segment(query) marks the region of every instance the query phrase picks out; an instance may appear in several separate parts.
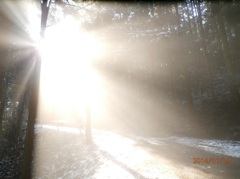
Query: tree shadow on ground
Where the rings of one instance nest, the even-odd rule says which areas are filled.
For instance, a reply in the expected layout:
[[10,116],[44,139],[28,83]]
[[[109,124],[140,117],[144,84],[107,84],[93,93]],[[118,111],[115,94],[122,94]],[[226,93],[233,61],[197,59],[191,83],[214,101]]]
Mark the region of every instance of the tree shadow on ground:
[[[240,164],[240,159],[221,155],[219,155],[212,153],[199,149],[176,143],[176,142],[169,140],[165,141],[163,145],[159,145],[151,143],[147,141],[139,139],[139,140],[133,139],[136,141],[135,145],[138,146],[142,147],[148,152],[169,160],[171,163],[177,166],[185,166],[191,168],[192,168],[203,171],[204,173],[211,174],[218,177],[219,178],[240,178],[240,174],[239,170]],[[211,158],[219,159],[224,158],[230,158],[230,164],[226,164],[223,162],[218,164],[208,163],[208,164],[201,161],[198,165],[194,163],[195,159],[194,158],[206,159],[206,158],[210,159]]]
[[[134,170],[130,168],[125,164],[116,160],[114,157],[105,151],[100,149],[95,143],[87,144],[86,141],[85,136],[81,134],[68,133],[56,130],[51,129],[47,129],[41,128],[42,129],[36,132],[35,148],[35,152],[33,166],[33,178],[60,178],[58,177],[67,178],[88,178],[95,177],[101,167],[104,166],[105,158],[112,163],[124,170],[133,176],[138,179],[146,179],[146,178]],[[115,173],[113,175],[119,175],[121,174]],[[108,172],[111,173],[111,171]]]
[[79,135],[53,130],[40,129],[42,130],[36,135],[35,155],[33,164],[34,168],[33,174],[33,178],[56,178],[60,177],[67,178],[85,178],[93,176],[101,162],[98,151],[95,146],[86,144],[84,135]]
[[107,159],[111,160],[111,161],[119,166],[124,169],[135,177],[137,178],[135,179],[148,179],[136,171],[126,165],[126,164],[119,161],[115,159],[116,158],[107,152],[103,150],[99,149],[98,149],[101,153],[101,154],[107,158]]

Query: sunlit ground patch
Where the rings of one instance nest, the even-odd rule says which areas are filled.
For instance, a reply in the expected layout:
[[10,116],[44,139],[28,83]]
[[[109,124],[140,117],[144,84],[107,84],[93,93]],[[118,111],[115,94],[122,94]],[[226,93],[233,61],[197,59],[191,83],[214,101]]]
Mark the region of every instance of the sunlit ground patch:
[[45,125],[41,126],[37,126],[38,130],[36,138],[36,156],[34,162],[34,178],[90,178],[103,179],[107,178],[122,179],[122,178],[131,179],[135,178],[133,175],[114,162],[110,159],[105,157],[99,150],[95,145],[87,145],[84,137],[75,133],[75,129],[70,133],[71,129],[62,131],[58,131],[54,126],[50,127]]
[[[74,132],[75,128],[70,128],[67,130],[58,130],[51,128],[44,128],[40,128],[37,133],[36,146],[36,157],[34,163],[35,173],[34,178],[94,178],[99,179],[110,178],[114,179],[119,178],[125,178],[129,179],[136,178],[156,178],[167,179],[190,178],[200,178],[198,179],[211,178],[213,179],[220,178],[203,171],[198,168],[194,168],[189,164],[177,163],[177,161],[164,157],[164,154],[154,149],[150,150],[144,146],[136,145],[137,141],[112,132],[100,131],[94,130],[94,145],[87,145],[85,141],[85,137]],[[170,150],[178,152],[178,148]]]
[[124,166],[130,170],[133,170],[140,175],[149,178],[164,178],[168,179],[173,178],[179,178],[177,174],[175,173],[174,168],[169,161],[161,159],[151,154],[146,151],[141,147],[136,146],[136,141],[127,138],[117,134],[109,132],[105,132],[97,131],[95,140],[97,145],[102,150],[108,153],[116,163],[119,163]]

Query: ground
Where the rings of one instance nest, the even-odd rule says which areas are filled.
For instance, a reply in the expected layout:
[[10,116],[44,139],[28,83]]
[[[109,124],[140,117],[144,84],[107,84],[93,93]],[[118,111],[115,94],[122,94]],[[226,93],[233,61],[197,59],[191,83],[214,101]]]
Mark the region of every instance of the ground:
[[34,178],[89,178],[104,179],[108,178],[117,179],[147,178],[151,179],[194,178],[198,179],[205,178],[215,179],[218,178],[240,178],[240,142],[236,141],[210,140],[182,137],[177,137],[173,136],[169,137],[157,138],[137,136],[132,134],[123,134],[106,131],[97,130],[93,130],[93,144],[86,144],[84,135],[76,128],[71,128],[42,125],[38,125],[36,131],[37,135],[34,165]]

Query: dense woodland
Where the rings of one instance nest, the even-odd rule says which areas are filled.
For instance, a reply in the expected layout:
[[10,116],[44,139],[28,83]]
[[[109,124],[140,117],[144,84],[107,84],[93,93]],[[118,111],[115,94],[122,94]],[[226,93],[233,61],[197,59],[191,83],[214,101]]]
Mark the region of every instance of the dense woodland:
[[[199,136],[207,138],[228,138],[239,139],[240,135],[240,54],[240,21],[238,14],[240,7],[239,1],[218,1],[188,0],[165,3],[156,1],[142,2],[88,2],[71,3],[67,1],[53,1],[50,7],[48,24],[53,25],[69,14],[79,21],[79,30],[97,32],[103,41],[107,44],[108,48],[102,57],[94,61],[93,66],[99,73],[107,79],[106,87],[110,90],[106,100],[109,107],[109,119],[103,124],[96,124],[96,127],[101,127],[105,129],[116,129],[111,125],[121,126],[121,130],[150,135],[160,136],[164,134]],[[20,175],[21,168],[17,167],[23,156],[23,151],[26,128],[28,124],[29,102],[32,87],[31,78],[37,49],[28,44],[22,44],[22,39],[31,42],[26,25],[18,23],[14,14],[6,13],[6,9],[0,7],[0,147],[0,168],[11,170],[13,176]],[[9,166],[6,160],[15,160],[14,165]],[[35,0],[29,2],[35,5]]]

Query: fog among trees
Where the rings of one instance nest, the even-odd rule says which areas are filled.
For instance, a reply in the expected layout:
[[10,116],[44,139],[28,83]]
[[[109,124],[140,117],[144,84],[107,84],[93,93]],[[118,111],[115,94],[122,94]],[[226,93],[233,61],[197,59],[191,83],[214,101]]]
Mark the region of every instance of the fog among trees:
[[[46,47],[55,54],[52,66],[48,66],[43,60],[42,69],[49,72],[41,75],[43,85],[45,79],[49,80],[44,89],[49,92],[47,97],[39,96],[38,119],[31,126],[57,123],[57,126],[83,127],[86,116],[90,119],[85,121],[91,132],[91,123],[93,129],[98,129],[153,137],[172,136],[180,136],[197,137],[209,139],[224,139],[239,140],[240,134],[240,34],[239,1],[217,1],[191,0],[166,2],[158,1],[122,1],[73,1],[61,0],[49,1],[49,14],[45,17],[41,16],[43,9],[40,2],[35,0],[23,0],[21,1],[0,1],[0,12],[0,162],[0,171],[0,177],[9,176],[20,177],[24,168],[22,164],[27,147],[26,132],[30,122],[30,115],[34,116],[32,96],[38,97],[33,89],[39,89],[35,78],[37,59],[41,58],[36,43],[41,30],[41,20],[46,17],[45,35],[46,39],[56,34],[57,49],[54,44]],[[71,30],[57,34],[54,28],[65,21],[62,26],[72,29],[71,25],[66,25],[70,20],[74,22],[74,30],[79,34],[89,34],[101,44],[101,53],[91,57],[91,67],[100,80],[103,93],[95,86],[86,87],[92,80],[87,77],[82,82],[84,75],[80,72],[86,67],[70,59],[88,58],[82,54],[93,54],[96,49],[87,41],[81,42],[81,38],[71,36]],[[92,101],[92,105],[83,107],[82,101]],[[69,40],[63,41],[64,37],[68,39],[76,39],[74,44]],[[90,95],[86,95],[86,91],[91,91]]]

